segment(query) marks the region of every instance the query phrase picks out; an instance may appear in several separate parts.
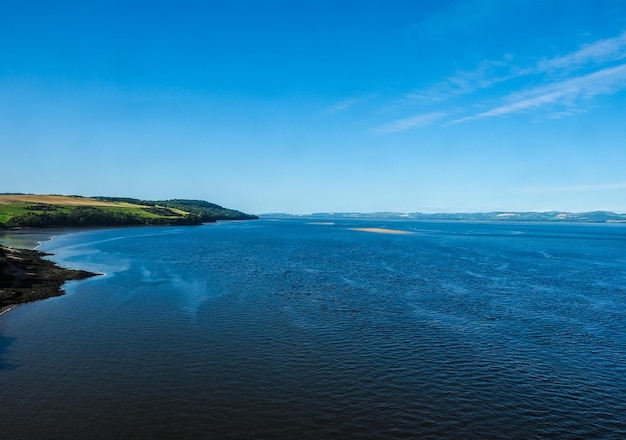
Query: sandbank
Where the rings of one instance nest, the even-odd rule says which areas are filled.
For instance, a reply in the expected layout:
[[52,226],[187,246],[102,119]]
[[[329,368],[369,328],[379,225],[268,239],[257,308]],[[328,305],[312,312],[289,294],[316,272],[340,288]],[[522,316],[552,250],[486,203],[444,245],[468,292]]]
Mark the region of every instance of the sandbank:
[[379,228],[348,228],[349,230],[366,232],[375,233],[389,234],[404,235],[409,235],[413,234],[413,232],[402,230],[389,229]]

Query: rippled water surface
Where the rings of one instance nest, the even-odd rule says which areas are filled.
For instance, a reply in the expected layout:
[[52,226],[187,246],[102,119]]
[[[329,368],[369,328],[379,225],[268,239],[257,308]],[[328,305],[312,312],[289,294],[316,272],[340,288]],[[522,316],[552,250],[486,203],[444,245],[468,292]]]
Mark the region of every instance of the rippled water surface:
[[[342,221],[329,224],[264,220],[181,228],[163,227],[94,230],[58,236],[40,246],[65,265],[107,274],[67,285],[67,295],[16,308],[0,317],[0,437],[10,439],[262,439],[394,439],[407,438],[430,439],[626,439],[626,226],[616,225]],[[386,228],[412,232],[395,235],[358,231],[350,228]]]

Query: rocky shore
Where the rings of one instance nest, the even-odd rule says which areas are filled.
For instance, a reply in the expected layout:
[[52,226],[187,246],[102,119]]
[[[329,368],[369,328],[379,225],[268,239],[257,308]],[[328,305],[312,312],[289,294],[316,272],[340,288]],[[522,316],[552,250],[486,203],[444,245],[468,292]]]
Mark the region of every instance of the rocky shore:
[[0,314],[12,306],[18,304],[30,302],[64,294],[62,286],[67,280],[82,280],[97,275],[88,271],[66,269],[58,266],[52,262],[43,258],[47,254],[37,251],[0,246]]

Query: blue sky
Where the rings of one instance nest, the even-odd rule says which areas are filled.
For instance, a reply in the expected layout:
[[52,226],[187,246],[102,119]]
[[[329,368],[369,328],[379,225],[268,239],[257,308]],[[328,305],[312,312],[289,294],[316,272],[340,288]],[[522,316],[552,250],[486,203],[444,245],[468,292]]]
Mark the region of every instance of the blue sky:
[[280,212],[361,211],[437,212],[554,210],[581,211],[603,209],[626,213],[626,2],[620,0],[308,1],[134,1],[116,2],[0,0],[0,192],[19,192],[124,196],[142,198],[198,198],[254,213]]

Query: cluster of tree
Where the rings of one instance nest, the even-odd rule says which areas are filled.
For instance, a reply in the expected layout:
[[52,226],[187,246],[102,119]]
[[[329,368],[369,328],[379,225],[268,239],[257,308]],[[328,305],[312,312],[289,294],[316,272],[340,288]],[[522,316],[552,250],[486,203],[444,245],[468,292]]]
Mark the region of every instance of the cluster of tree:
[[210,222],[220,220],[245,220],[258,219],[258,216],[254,215],[246,214],[240,211],[229,209],[216,204],[200,200],[177,199],[157,201],[153,201],[128,198],[100,197],[93,197],[98,200],[113,202],[123,202],[153,207],[162,207],[182,210],[199,216],[202,222]]
[[143,208],[143,211],[162,216],[179,217],[183,216],[183,214],[178,213],[168,208],[164,207],[154,206],[152,206],[147,208]]
[[193,215],[170,217],[165,217],[149,218],[136,213],[118,210],[109,210],[92,207],[76,207],[69,212],[57,211],[34,211],[15,216],[8,222],[7,226],[36,227],[81,226],[116,226],[139,225],[151,224],[152,225],[190,225],[199,224],[202,222],[199,216]]
[[42,203],[38,204],[30,205],[24,207],[24,209],[36,211],[55,211],[59,208],[58,207],[54,205]]
[[201,220],[204,222],[220,220],[245,220],[258,219],[256,215],[251,215],[235,210],[224,208],[218,205],[204,201],[198,200],[172,199],[174,200],[168,200],[156,202],[155,203],[168,207],[185,211],[200,216]]

